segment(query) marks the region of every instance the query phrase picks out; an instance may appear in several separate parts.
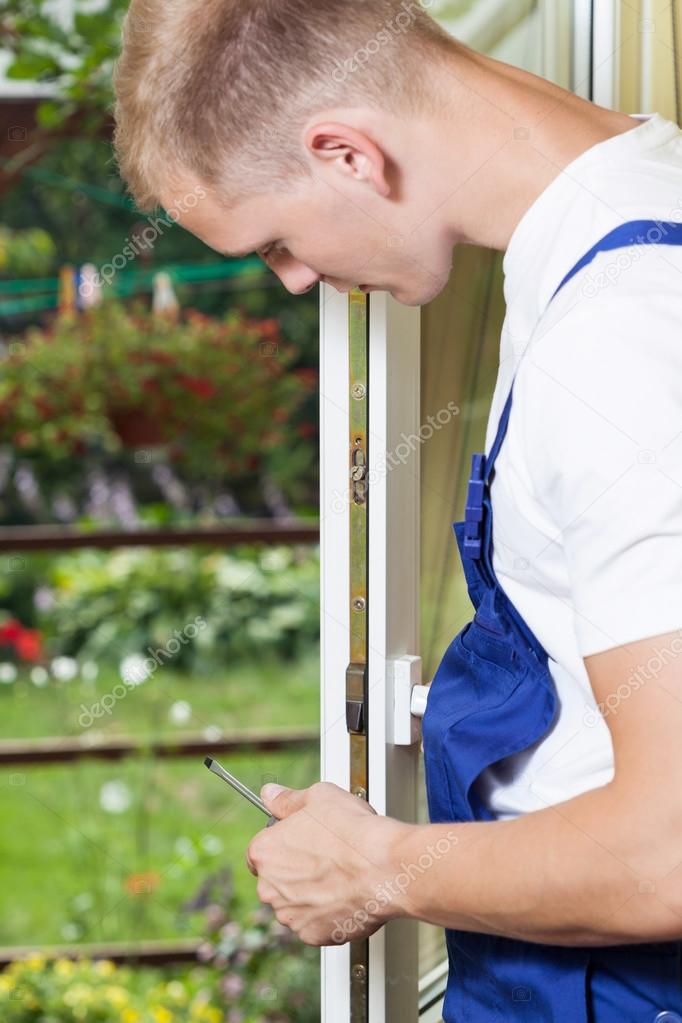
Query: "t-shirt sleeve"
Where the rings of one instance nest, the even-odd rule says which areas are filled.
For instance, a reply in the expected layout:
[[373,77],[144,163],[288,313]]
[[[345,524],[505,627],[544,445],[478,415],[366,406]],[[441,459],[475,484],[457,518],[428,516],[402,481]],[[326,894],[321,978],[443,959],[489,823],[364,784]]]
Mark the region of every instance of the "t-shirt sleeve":
[[679,296],[642,286],[624,296],[622,287],[592,299],[583,299],[570,311],[538,331],[528,350],[521,397],[528,450],[535,452],[530,471],[535,494],[557,531],[550,541],[563,547],[570,586],[579,651],[585,656],[642,639],[682,629],[682,277]]

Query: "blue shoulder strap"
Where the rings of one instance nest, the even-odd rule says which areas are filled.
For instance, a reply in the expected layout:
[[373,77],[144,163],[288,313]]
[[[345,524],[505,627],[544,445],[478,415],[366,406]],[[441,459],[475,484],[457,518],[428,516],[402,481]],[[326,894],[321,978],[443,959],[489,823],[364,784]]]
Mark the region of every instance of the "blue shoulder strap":
[[[477,452],[472,457],[472,465],[465,511],[465,551],[468,557],[479,558],[481,554],[484,488],[490,481],[496,460],[505,437],[513,402],[513,380],[510,391],[501,414],[495,438],[488,456]],[[577,273],[592,262],[599,253],[636,245],[655,244],[682,245],[682,223],[647,220],[637,220],[624,223],[604,236],[571,268],[552,295],[550,302]]]

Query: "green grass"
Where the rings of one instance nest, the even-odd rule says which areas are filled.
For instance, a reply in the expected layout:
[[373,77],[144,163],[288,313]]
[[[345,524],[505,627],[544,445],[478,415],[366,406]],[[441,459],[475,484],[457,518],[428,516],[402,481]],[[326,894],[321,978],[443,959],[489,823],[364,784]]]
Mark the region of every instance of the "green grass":
[[[192,897],[205,879],[227,865],[232,868],[235,887],[247,906],[256,904],[255,881],[245,865],[245,850],[252,835],[265,824],[263,815],[204,769],[200,758],[152,761],[138,756],[118,762],[86,761],[62,765],[3,769],[0,778],[0,938],[2,944],[36,944],[169,938],[201,934],[201,921],[180,912],[181,905]],[[226,731],[289,725],[317,726],[319,661],[313,653],[307,660],[289,665],[262,664],[228,668],[211,679],[187,678],[163,670],[116,702],[112,714],[96,724],[106,734],[171,735],[181,730],[218,726]],[[94,685],[75,680],[38,689],[24,677],[0,689],[4,738],[83,734],[77,723],[81,704],[89,706],[118,681],[115,675],[104,673]],[[294,787],[305,787],[320,777],[317,750],[307,753],[256,753],[225,758],[230,769],[257,791],[265,780],[276,780]],[[168,718],[170,707],[179,699],[191,704],[192,717],[179,728]],[[155,891],[141,895],[129,890],[137,873],[152,877]],[[116,813],[106,809],[106,792],[112,797],[112,791],[130,805]]]
[[[76,678],[68,683],[50,680],[44,688],[37,688],[23,670],[14,683],[0,685],[0,719],[2,723],[2,738],[33,738],[49,736],[72,736],[95,732],[109,736],[125,734],[170,737],[180,731],[217,727],[227,732],[273,726],[316,726],[319,720],[319,654],[315,650],[305,659],[290,663],[268,660],[258,664],[249,663],[224,669],[211,676],[190,676],[162,667],[137,687],[124,686],[119,676],[111,669],[102,671],[95,682]],[[83,715],[110,694],[114,695],[110,713],[104,713],[87,728],[82,728]],[[179,700],[190,704],[191,717],[180,724],[173,724],[171,709]]]

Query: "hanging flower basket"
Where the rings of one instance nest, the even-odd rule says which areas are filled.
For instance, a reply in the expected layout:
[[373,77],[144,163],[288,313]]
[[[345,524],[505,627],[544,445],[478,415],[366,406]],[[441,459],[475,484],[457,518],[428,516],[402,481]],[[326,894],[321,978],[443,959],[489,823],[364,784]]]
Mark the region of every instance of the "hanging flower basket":
[[204,477],[207,471],[233,479],[260,473],[263,464],[278,456],[290,462],[300,440],[295,424],[298,410],[317,385],[316,370],[293,367],[300,355],[296,345],[281,338],[277,321],[250,318],[235,310],[219,320],[188,309],[180,323],[160,320],[139,304],[128,307],[111,299],[73,319],[55,318],[47,328],[28,330],[22,346],[5,361],[0,379],[0,443],[61,459],[92,447],[106,449],[168,447],[170,457],[179,457],[188,473]]

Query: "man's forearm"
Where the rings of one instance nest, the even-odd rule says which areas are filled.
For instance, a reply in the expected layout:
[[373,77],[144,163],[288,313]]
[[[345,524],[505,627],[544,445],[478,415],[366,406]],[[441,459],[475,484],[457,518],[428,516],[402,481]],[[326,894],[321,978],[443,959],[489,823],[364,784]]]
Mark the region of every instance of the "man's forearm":
[[391,867],[400,878],[399,913],[449,928],[496,934],[554,945],[605,945],[682,938],[682,867],[675,869],[682,858],[682,845],[672,829],[679,826],[655,806],[643,806],[636,793],[620,793],[613,783],[562,803],[509,821],[407,826],[392,849]]

